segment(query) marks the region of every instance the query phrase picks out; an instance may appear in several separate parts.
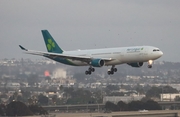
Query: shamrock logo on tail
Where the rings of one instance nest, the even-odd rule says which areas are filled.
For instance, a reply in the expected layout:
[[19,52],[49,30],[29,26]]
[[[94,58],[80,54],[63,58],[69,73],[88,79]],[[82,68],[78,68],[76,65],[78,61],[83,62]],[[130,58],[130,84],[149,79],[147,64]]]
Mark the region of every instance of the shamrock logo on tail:
[[48,39],[48,42],[47,47],[48,51],[52,51],[53,49],[54,47],[55,49],[55,43],[50,39]]

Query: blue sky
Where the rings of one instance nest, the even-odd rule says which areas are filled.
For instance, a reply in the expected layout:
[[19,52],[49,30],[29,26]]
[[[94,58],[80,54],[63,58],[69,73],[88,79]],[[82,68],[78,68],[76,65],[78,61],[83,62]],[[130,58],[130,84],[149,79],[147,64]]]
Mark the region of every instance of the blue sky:
[[107,0],[34,0],[27,1],[21,0],[11,1],[5,0],[1,0],[0,3],[0,51],[1,49],[0,59],[7,58],[42,58],[37,56],[27,55],[22,53],[18,46],[20,44],[30,49],[46,51],[45,45],[42,37],[41,30],[46,28],[50,32],[60,46],[65,50],[88,49],[94,48],[115,47],[146,45],[155,46],[160,48],[164,54],[160,61],[167,61],[180,62],[180,45],[180,14],[180,1],[178,0]]

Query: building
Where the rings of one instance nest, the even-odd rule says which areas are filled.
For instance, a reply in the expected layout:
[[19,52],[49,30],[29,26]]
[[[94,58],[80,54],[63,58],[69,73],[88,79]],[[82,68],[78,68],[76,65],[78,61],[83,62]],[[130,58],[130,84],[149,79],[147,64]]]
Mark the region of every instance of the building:
[[179,96],[180,98],[180,94],[179,93],[175,94],[171,94],[170,93],[166,94],[160,94],[160,97],[161,101],[175,101],[173,100],[177,97],[175,96]]
[[132,101],[136,101],[140,100],[144,97],[146,96],[144,95],[133,95],[129,96],[106,96],[103,98],[103,102],[104,104],[108,101],[112,102],[116,104],[120,101],[122,101],[126,103],[128,103]]

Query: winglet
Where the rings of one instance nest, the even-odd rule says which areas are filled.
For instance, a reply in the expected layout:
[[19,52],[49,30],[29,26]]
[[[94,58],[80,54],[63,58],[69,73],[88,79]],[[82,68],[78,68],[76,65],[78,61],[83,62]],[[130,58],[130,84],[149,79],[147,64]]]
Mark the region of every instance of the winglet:
[[18,46],[23,50],[28,51],[28,50],[20,45]]

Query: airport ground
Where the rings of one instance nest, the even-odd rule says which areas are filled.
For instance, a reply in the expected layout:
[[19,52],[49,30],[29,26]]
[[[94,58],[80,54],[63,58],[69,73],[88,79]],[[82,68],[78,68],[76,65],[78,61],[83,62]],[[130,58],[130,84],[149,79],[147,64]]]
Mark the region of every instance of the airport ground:
[[131,111],[119,112],[103,113],[50,113],[50,116],[53,117],[179,117],[180,113],[180,110],[159,110],[157,111],[147,111],[143,112],[139,111]]

